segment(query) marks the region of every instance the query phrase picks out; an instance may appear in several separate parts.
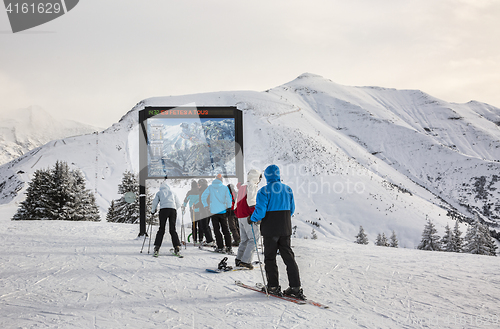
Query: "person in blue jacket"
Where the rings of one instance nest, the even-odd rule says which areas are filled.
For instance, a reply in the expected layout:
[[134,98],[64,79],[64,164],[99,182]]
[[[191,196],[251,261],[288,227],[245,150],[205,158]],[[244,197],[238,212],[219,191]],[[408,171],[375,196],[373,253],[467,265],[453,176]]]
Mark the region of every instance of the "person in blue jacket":
[[[277,295],[286,295],[306,299],[302,291],[298,265],[297,265],[294,254],[291,248],[291,238],[292,232],[291,217],[294,213],[295,207],[293,192],[289,186],[282,183],[280,177],[280,171],[277,165],[270,165],[265,169],[264,175],[268,184],[259,190],[257,194],[255,210],[249,219],[249,223],[260,222],[260,230],[264,240],[264,258],[265,270],[268,284],[267,289],[269,293]],[[278,250],[285,264],[289,283],[289,288],[282,292],[279,283],[279,274],[276,259]]]
[[[210,213],[212,213],[211,218],[217,245],[216,251],[221,252],[232,253],[231,240],[226,214],[226,209],[232,207],[232,199],[228,188],[222,182],[222,175],[218,174],[212,183],[203,193],[201,197],[202,204],[206,209],[208,206]],[[210,195],[210,204],[208,204],[207,200]],[[225,243],[225,249],[223,248]]]
[[191,188],[186,195],[182,207],[181,206],[182,213],[184,216],[186,206],[189,202],[190,216],[192,223],[192,236],[195,246],[199,241],[201,245],[201,243],[203,240],[203,232],[201,228],[200,221],[200,213],[199,209],[200,205],[199,200],[199,189],[198,184],[194,179],[191,183]]
[[177,196],[164,181],[164,183],[162,183],[158,192],[157,192],[153,201],[151,213],[154,214],[158,205],[160,205],[159,220],[160,224],[158,232],[157,232],[154,244],[154,256],[157,257],[164,237],[167,219],[169,223],[169,232],[171,236],[173,246],[176,253],[179,253],[181,244],[176,229],[177,210],[181,205]]

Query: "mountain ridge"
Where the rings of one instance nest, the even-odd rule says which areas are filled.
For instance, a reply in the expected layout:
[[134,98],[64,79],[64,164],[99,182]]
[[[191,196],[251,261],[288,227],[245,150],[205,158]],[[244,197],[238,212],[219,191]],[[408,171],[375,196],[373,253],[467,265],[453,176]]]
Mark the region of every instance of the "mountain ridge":
[[[97,134],[62,139],[63,143],[45,145],[11,162],[0,167],[0,177],[4,182],[0,189],[0,203],[17,202],[23,198],[21,193],[34,169],[53,165],[57,158],[83,170],[89,187],[95,190],[98,204],[104,213],[112,199],[118,198],[116,190],[124,170],[138,171],[138,111],[147,106],[212,105],[234,105],[243,112],[244,121],[245,171],[254,168],[262,170],[271,163],[277,163],[282,170],[284,181],[295,190],[297,202],[296,222],[300,232],[315,229],[318,234],[352,239],[362,224],[371,239],[380,231],[396,230],[403,245],[410,247],[417,245],[427,218],[433,219],[441,230],[454,217],[470,220],[476,215],[493,228],[500,223],[500,185],[496,173],[500,170],[499,156],[500,128],[493,122],[500,121],[500,109],[478,102],[459,104],[445,102],[417,90],[399,90],[388,88],[342,86],[317,75],[303,74],[294,80],[263,92],[247,91],[232,91],[187,95],[149,98],[140,102],[123,116],[118,123]],[[182,195],[187,183],[173,182]],[[92,156],[85,158],[79,154],[86,149]]]

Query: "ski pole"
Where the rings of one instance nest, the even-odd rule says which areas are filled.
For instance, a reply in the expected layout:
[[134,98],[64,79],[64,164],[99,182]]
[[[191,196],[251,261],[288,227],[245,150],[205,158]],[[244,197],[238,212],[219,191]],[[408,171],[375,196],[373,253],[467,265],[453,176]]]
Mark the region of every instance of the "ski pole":
[[251,225],[254,242],[258,259],[261,272],[263,281],[266,294],[269,299],[269,295],[267,286],[264,275],[262,267],[262,261],[261,263],[259,254],[256,240],[255,235],[253,224],[249,224]]
[[183,222],[185,211],[182,211],[181,224],[181,240],[184,239],[183,243],[186,250],[187,247],[186,244],[185,230],[184,227],[184,222]]
[[149,226],[146,231],[145,234],[143,243],[141,249],[140,253],[144,252],[143,251],[143,250],[145,243],[146,239],[148,236],[148,232],[152,223],[151,221],[149,225]]
[[150,229],[149,239],[148,254],[150,253],[151,240],[152,230],[153,230],[152,225],[153,220],[151,220]]

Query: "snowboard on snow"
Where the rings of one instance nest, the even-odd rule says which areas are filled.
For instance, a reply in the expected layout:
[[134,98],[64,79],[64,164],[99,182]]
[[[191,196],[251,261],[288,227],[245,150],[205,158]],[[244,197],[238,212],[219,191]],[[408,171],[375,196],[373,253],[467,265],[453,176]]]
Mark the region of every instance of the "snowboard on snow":
[[[207,272],[216,273],[220,273],[233,271],[252,270],[246,267],[236,266],[237,267],[228,266],[227,263],[228,257],[224,257],[219,263],[217,268],[215,269],[211,269],[207,268],[206,270]],[[253,262],[253,264],[258,264],[258,262]]]
[[229,267],[225,269],[213,269],[207,268],[206,271],[212,273],[221,273],[234,271],[238,271],[253,270],[245,267],[240,267],[236,266],[238,267]]

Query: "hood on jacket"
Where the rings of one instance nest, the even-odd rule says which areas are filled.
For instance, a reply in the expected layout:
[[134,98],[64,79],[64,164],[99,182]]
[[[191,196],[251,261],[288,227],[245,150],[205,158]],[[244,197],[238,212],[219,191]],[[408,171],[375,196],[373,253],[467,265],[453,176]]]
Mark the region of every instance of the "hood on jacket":
[[191,183],[191,189],[190,191],[194,193],[198,193],[199,191],[198,183],[194,180]]
[[261,173],[261,172],[255,169],[251,169],[248,173],[247,178],[247,182],[251,183],[252,184],[257,184],[260,182],[262,174]]
[[212,185],[216,187],[218,187],[223,186],[223,185],[222,181],[218,179],[214,179],[211,184]]
[[276,181],[280,181],[280,171],[278,166],[273,164],[267,167],[264,172],[264,175],[266,179],[267,183],[276,182]]

